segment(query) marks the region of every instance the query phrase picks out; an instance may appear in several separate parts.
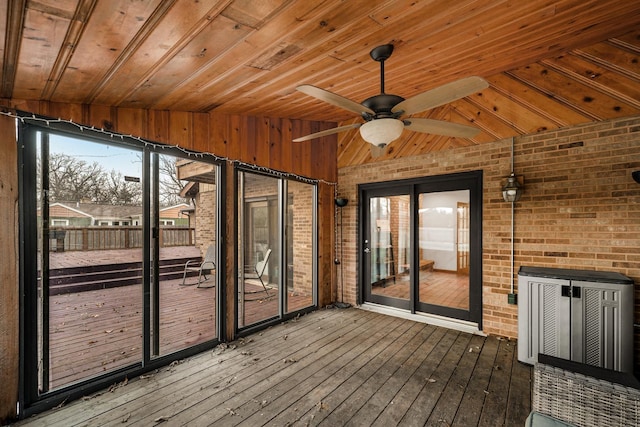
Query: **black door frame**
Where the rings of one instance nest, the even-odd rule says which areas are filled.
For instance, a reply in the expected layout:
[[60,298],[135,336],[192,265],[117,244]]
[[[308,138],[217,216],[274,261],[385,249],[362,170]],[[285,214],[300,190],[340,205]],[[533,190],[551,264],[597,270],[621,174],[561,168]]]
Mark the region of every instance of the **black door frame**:
[[[407,310],[411,313],[421,312],[473,322],[478,325],[478,329],[482,330],[482,205],[483,171],[473,171],[375,183],[359,184],[358,189],[359,201],[358,254],[359,265],[358,280],[358,303],[373,302]],[[469,311],[417,302],[416,279],[414,273],[418,268],[410,268],[410,298],[407,302],[389,297],[377,296],[372,299],[367,283],[370,272],[370,256],[365,256],[367,247],[366,241],[369,230],[369,205],[371,197],[377,197],[407,194],[411,199],[410,206],[411,216],[410,231],[411,237],[410,258],[413,266],[417,266],[419,262],[417,234],[418,218],[415,214],[417,207],[417,197],[421,193],[469,190],[470,218],[470,231]]]

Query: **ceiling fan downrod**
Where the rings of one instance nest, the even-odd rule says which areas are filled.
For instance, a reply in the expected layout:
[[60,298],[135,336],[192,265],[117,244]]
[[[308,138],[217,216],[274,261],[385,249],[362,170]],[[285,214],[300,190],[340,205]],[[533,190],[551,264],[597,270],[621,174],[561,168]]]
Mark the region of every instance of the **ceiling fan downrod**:
[[384,68],[384,64],[385,60],[389,58],[393,52],[394,47],[391,43],[386,45],[382,45],[375,48],[370,51],[370,55],[373,60],[380,62],[380,90],[381,94],[385,94],[385,87],[384,74],[385,76]]

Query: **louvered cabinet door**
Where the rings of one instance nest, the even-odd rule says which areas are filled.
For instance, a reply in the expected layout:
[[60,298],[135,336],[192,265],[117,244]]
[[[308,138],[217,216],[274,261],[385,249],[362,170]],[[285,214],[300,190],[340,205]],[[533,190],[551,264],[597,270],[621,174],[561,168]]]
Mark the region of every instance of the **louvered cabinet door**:
[[571,323],[570,318],[570,298],[563,296],[563,290],[571,283],[566,280],[519,276],[519,330],[518,357],[520,361],[533,364],[537,361],[539,353],[566,359],[570,358]]
[[633,340],[625,338],[632,336],[632,325],[633,321],[632,304],[633,298],[632,287],[605,283],[597,283],[572,281],[572,342],[571,359],[578,362],[613,370],[629,372],[633,371],[632,350]]

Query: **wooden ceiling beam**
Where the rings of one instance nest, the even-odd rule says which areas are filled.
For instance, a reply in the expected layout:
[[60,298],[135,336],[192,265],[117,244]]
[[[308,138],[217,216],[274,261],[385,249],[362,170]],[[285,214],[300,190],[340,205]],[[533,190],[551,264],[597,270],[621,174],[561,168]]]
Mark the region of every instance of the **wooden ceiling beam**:
[[98,95],[112,80],[118,71],[129,59],[133,55],[137,53],[144,42],[152,35],[154,30],[162,23],[162,20],[174,5],[177,0],[166,0],[160,2],[156,8],[133,38],[126,46],[101,79],[92,89],[86,97],[84,102],[88,104],[93,103]]
[[4,51],[2,67],[2,87],[0,91],[0,98],[10,98],[13,96],[15,79],[18,67],[18,60],[19,56],[26,10],[26,0],[9,0],[6,9],[6,32],[4,40]]
[[92,13],[98,0],[79,0],[73,17],[67,30],[61,49],[58,54],[42,92],[41,98],[45,100],[51,100],[52,97],[66,70],[68,65],[71,60]]

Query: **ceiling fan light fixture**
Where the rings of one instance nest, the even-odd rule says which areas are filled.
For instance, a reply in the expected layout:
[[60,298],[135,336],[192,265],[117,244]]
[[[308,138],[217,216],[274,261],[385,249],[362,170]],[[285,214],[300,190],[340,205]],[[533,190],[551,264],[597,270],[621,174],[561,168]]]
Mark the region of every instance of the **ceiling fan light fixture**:
[[360,127],[360,133],[363,139],[369,143],[379,147],[383,147],[387,145],[391,142],[399,138],[404,128],[404,124],[401,120],[392,118],[381,118],[372,120],[365,123]]

